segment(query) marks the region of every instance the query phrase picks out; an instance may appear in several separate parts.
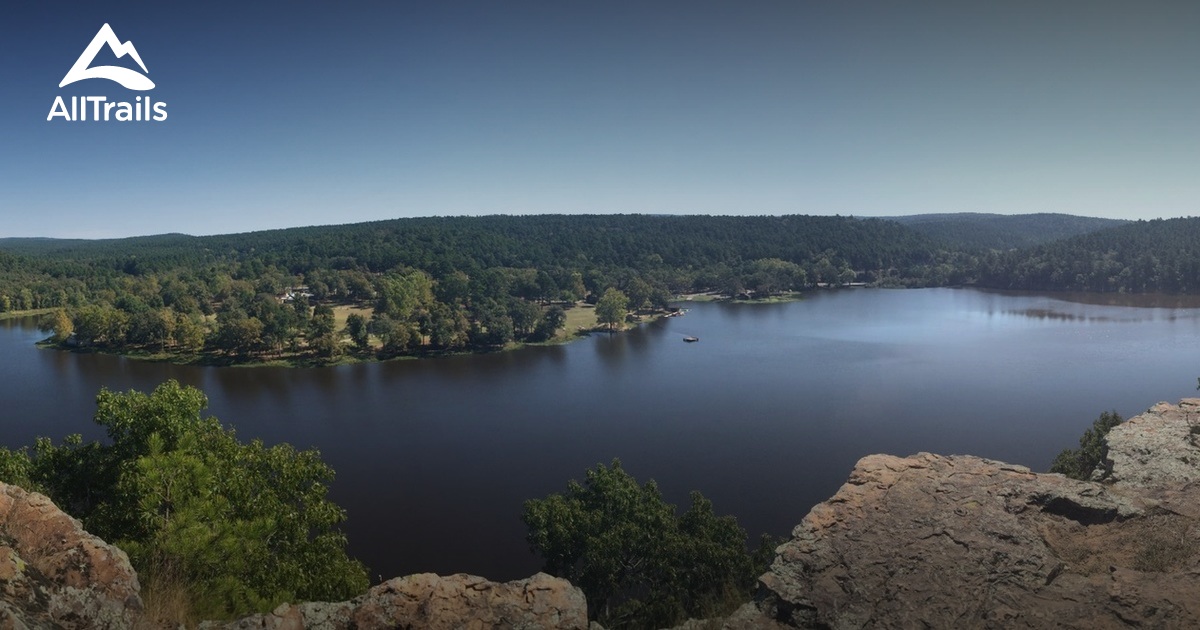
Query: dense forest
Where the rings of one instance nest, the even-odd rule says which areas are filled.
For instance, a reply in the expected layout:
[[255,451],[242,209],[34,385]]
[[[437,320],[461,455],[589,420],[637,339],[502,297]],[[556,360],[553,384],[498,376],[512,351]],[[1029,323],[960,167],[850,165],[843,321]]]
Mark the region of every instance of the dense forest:
[[1200,293],[1200,218],[1180,218],[1167,220],[1140,221],[1018,251],[992,252],[981,258],[977,274],[979,285],[1005,289],[1148,293]]
[[1125,224],[1128,221],[1049,213],[1017,215],[1005,215],[978,213],[955,213],[951,214],[927,214],[890,217],[890,219],[908,226],[921,233],[955,247],[980,250],[1008,250],[1035,246]]
[[[46,324],[57,342],[102,349],[200,353],[236,361],[295,355],[332,359],[343,353],[382,356],[500,347],[516,341],[543,341],[554,337],[567,320],[563,310],[583,301],[596,302],[611,290],[621,313],[664,308],[676,293],[709,291],[763,297],[820,284],[942,284],[952,280],[958,254],[894,222],[843,217],[735,217],[614,215],[425,218],[203,237],[168,235],[110,240],[2,239],[0,245],[0,311],[56,309]],[[335,308],[353,309],[343,322]]]
[[967,285],[1006,289],[1123,292],[1193,292],[1200,289],[1200,218],[1128,223],[1051,214],[1008,216],[961,214],[872,219],[834,216],[763,216],[553,215],[420,218],[200,237],[176,234],[108,240],[0,239],[0,312],[44,310],[47,330],[59,344],[119,351],[195,356],[218,362],[260,361],[287,356],[326,361],[344,355],[381,357],[496,348],[516,342],[548,341],[560,335],[575,305],[600,302],[610,328],[641,311],[663,310],[677,294],[704,292],[758,298],[820,286],[859,284],[896,287]]

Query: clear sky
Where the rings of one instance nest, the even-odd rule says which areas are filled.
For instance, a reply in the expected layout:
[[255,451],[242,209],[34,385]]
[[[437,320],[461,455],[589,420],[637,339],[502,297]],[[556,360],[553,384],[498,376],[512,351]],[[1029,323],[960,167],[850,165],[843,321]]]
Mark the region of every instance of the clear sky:
[[[981,2],[633,1],[218,2],[23,2],[6,5],[0,28],[4,86],[0,106],[0,236],[108,237],[171,232],[206,234],[427,215],[563,213],[658,213],[895,215],[928,212],[1058,212],[1129,219],[1194,215],[1200,191],[1200,3],[1026,1]],[[58,88],[58,84],[104,22],[136,47],[157,86],[144,94],[98,78]],[[168,119],[159,123],[46,121],[55,96],[94,95],[130,102],[142,94],[167,103]],[[95,64],[136,65],[104,49]]]

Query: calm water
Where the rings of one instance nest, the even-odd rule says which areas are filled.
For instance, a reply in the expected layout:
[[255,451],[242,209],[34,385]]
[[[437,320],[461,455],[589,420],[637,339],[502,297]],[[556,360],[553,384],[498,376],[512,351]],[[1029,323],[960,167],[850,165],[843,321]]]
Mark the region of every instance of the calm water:
[[[812,506],[837,490],[858,458],[869,453],[970,453],[1044,469],[1103,410],[1114,408],[1128,417],[1158,402],[1193,395],[1200,370],[1200,309],[1179,306],[1136,307],[1109,304],[1111,298],[1078,301],[937,288],[933,290],[852,290],[821,293],[801,302],[775,305],[692,304],[690,314],[615,336],[599,335],[573,344],[489,355],[316,369],[225,369],[181,367],[100,356],[38,350],[31,344],[41,336],[30,322],[0,322],[0,426],[7,446],[30,444],[36,435],[99,434],[90,421],[97,389],[150,389],[169,377],[205,390],[212,413],[245,437],[318,448],[339,473],[331,493],[348,510],[351,551],[384,577],[421,571],[477,573],[499,580],[527,576],[540,566],[526,547],[520,513],[523,500],[561,490],[591,466],[618,457],[638,479],[655,478],[670,501],[682,503],[693,488],[712,498],[719,513],[733,513],[750,533],[787,534]],[[701,337],[700,343],[682,343],[685,334]]]

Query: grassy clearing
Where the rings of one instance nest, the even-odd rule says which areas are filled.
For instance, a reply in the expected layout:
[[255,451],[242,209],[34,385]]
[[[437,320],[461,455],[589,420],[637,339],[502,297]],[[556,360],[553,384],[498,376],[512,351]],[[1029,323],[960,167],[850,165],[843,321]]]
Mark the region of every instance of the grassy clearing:
[[762,304],[781,303],[797,301],[803,298],[801,292],[789,292],[767,298],[744,300],[729,300],[735,303],[746,304]]
[[38,316],[53,313],[57,308],[45,308],[43,309],[37,309],[14,311],[0,312],[0,320],[14,319],[32,316]]
[[340,332],[345,328],[348,317],[352,314],[357,314],[369,321],[373,314],[373,307],[358,305],[339,305],[333,307],[335,323],[335,330]]
[[752,299],[746,300],[736,300],[725,295],[721,295],[713,293],[691,294],[682,295],[678,297],[678,301],[691,302],[726,302],[742,304],[762,304],[791,302],[803,299],[803,293],[798,292],[787,292],[767,298]]
[[678,296],[678,300],[690,302],[710,302],[728,300],[728,297],[714,293],[697,293],[695,294],[684,294]]
[[569,339],[583,332],[590,331],[598,326],[598,322],[594,306],[580,302],[573,307],[565,311],[566,318],[564,327],[555,338]]

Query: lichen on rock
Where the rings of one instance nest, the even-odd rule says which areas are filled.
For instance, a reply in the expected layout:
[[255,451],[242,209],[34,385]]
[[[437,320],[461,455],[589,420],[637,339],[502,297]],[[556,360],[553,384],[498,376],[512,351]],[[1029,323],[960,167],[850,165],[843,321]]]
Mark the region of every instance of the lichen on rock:
[[1186,399],[1179,406],[1162,403],[1112,430],[1108,436],[1111,476],[1103,483],[1079,481],[975,457],[922,454],[904,458],[873,454],[859,461],[846,484],[829,500],[813,508],[779,551],[771,570],[761,577],[758,599],[725,623],[727,629],[770,623],[802,628],[987,627],[1200,627],[1200,483],[1200,451],[1195,437],[1200,431],[1200,399]]
[[203,626],[211,630],[277,629],[282,630],[346,630],[360,628],[419,628],[433,630],[448,630],[462,628],[501,628],[519,630],[550,628],[584,630],[588,628],[586,600],[582,592],[565,580],[539,573],[529,578],[505,583],[492,582],[480,577],[461,574],[442,577],[434,574],[419,574],[396,578],[375,586],[365,594],[347,602],[282,605],[269,614],[252,616],[230,623],[211,623]]
[[123,551],[84,531],[79,522],[61,511],[44,495],[28,492],[16,486],[0,483],[0,628],[103,628],[122,629],[131,627],[142,608],[138,578]]

